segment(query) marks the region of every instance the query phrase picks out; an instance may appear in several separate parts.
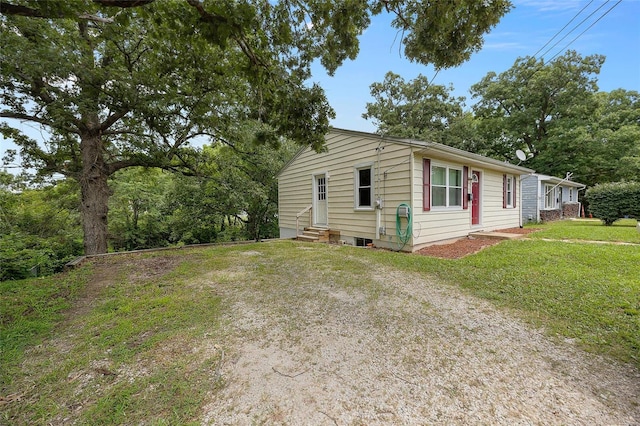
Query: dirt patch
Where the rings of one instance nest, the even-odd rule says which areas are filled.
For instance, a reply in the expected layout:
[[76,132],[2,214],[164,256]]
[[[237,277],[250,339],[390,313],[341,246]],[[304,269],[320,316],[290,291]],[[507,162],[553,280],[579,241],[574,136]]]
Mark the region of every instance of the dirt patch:
[[371,285],[366,287],[345,287],[325,270],[298,276],[298,280],[285,286],[216,286],[230,303],[228,347],[228,356],[221,370],[226,385],[204,408],[203,423],[212,425],[287,424],[343,425],[512,424],[586,425],[594,424],[631,425],[640,422],[640,374],[632,367],[616,364],[604,358],[583,353],[569,342],[556,342],[488,303],[420,276],[355,260]]
[[[487,247],[498,244],[504,240],[480,237],[466,237],[447,244],[435,244],[421,249],[416,253],[423,255],[447,259],[457,259],[477,252]],[[509,228],[496,231],[497,232],[506,233],[521,234],[525,235],[538,230],[534,228]]]
[[161,276],[173,270],[183,258],[165,256],[149,257],[142,254],[126,254],[94,257],[86,261],[91,263],[93,268],[92,278],[83,289],[78,299],[67,313],[67,318],[75,318],[85,314],[94,307],[95,302],[100,299],[100,295],[118,279],[126,279],[133,284],[146,281],[151,278]]
[[[284,253],[265,245],[251,251],[217,252],[214,256],[229,256],[217,267],[193,273],[182,283],[200,294],[211,291],[223,300],[220,322],[207,333],[191,340],[178,336],[167,341],[151,357],[118,366],[106,352],[73,370],[67,379],[81,395],[95,394],[121,381],[133,382],[148,376],[188,352],[189,370],[197,371],[203,359],[215,360],[191,383],[214,380],[206,401],[194,415],[195,423],[210,425],[424,425],[512,424],[579,425],[640,425],[640,370],[580,350],[572,342],[552,339],[489,303],[429,278],[428,272],[418,274],[381,266],[339,246],[302,246],[293,254],[289,246]],[[120,281],[142,286],[149,277],[164,276],[178,266],[179,258],[129,257],[95,261],[93,279],[76,309],[89,309],[93,299],[100,301],[101,292]],[[24,365],[27,371],[35,358],[56,359],[74,348],[66,346],[71,337],[61,336],[33,350]],[[93,404],[91,398],[73,400],[74,417]],[[130,341],[136,348],[152,335],[149,329]],[[47,424],[70,424],[69,420],[58,416]],[[84,323],[73,323],[67,333]],[[172,400],[165,403],[170,412]]]

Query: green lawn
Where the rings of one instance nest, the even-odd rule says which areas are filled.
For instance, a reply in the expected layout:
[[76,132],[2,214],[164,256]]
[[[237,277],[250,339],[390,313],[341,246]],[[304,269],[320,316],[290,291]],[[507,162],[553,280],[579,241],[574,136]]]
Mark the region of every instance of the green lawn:
[[[220,378],[213,374],[222,354],[206,355],[195,349],[204,336],[217,330],[221,298],[211,291],[198,290],[186,284],[189,278],[220,267],[219,258],[208,252],[193,250],[187,258],[181,251],[165,251],[141,255],[105,258],[99,272],[90,263],[71,273],[42,278],[1,283],[0,372],[0,395],[10,400],[30,401],[20,409],[16,401],[0,413],[0,424],[38,424],[63,423],[62,417],[72,415],[75,407],[82,407],[81,414],[74,420],[80,424],[189,424],[201,407],[206,395],[218,387]],[[106,273],[110,275],[104,287],[92,288],[89,300],[80,298],[90,279],[101,281]],[[68,310],[73,301],[90,305],[84,309]],[[128,375],[128,380],[115,380]]]
[[[290,297],[294,301],[305,295],[296,290],[296,271],[321,270],[343,285],[370,286],[355,273],[373,262],[400,271],[415,272],[482,297],[558,337],[573,339],[585,349],[640,367],[640,246],[540,240],[540,238],[569,239],[606,239],[633,242],[637,232],[633,226],[600,227],[595,223],[561,222],[543,226],[533,239],[506,241],[460,260],[442,260],[414,254],[319,244],[307,245],[302,252],[299,243],[284,241],[229,247],[201,248],[108,257],[99,265],[87,264],[72,272],[44,278],[0,283],[0,397],[12,401],[0,411],[0,424],[33,424],[60,423],[68,415],[80,424],[186,424],[198,420],[198,411],[209,394],[222,385],[216,371],[224,352],[198,350],[204,342],[218,342],[224,347],[223,325],[226,302],[224,294],[217,294],[207,283],[224,280],[239,286],[270,286],[274,298]],[[253,266],[248,255],[259,250],[263,258]],[[108,273],[108,284],[95,285]]]
[[379,261],[399,268],[432,274],[453,285],[459,286],[478,296],[491,300],[498,305],[508,307],[537,326],[545,327],[553,335],[574,339],[589,350],[610,355],[618,359],[640,365],[640,246],[629,246],[556,242],[534,240],[517,240],[503,242],[460,260],[438,260],[417,255],[373,254]]
[[530,225],[527,227],[540,228],[542,230],[529,235],[532,238],[567,239],[601,241],[622,242],[635,243],[640,244],[640,233],[636,229],[636,221],[632,219],[622,219],[617,221],[611,226],[604,226],[601,221],[595,220],[573,220],[559,221],[542,224]]

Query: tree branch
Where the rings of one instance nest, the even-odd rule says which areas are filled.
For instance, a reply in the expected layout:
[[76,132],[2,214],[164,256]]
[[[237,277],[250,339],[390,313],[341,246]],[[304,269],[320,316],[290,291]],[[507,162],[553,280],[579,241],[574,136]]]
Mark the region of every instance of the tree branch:
[[[0,1],[0,14],[48,19],[75,18],[104,23],[114,23],[113,18],[106,18],[86,13],[82,13],[76,16],[57,13],[53,13],[50,11],[44,12],[41,10],[20,5],[16,5],[5,1]],[[156,0],[93,0],[94,3],[105,6],[124,8],[131,8],[144,6]]]
[[109,6],[123,8],[131,8],[143,6],[154,2],[156,0],[93,0],[94,3],[99,4],[103,6]]
[[206,11],[200,0],[186,0],[189,5],[196,9],[200,16],[202,21],[216,25],[225,24],[233,28],[233,32],[231,37],[238,45],[245,55],[249,58],[253,65],[268,68],[266,64],[261,59],[253,50],[247,41],[241,27],[233,23],[226,17],[211,13]]
[[107,23],[109,24],[114,22],[114,18],[106,18],[95,15],[92,15],[84,13],[79,15],[78,14],[78,18],[85,20],[103,23]]
[[0,13],[6,15],[13,15],[29,17],[44,18],[63,18],[63,15],[54,15],[54,16],[45,14],[39,10],[20,5],[15,5],[4,1],[0,1]]
[[54,127],[54,123],[39,117],[17,112],[4,111],[0,111],[0,118],[9,118],[33,122],[45,125],[50,127]]
[[99,130],[104,134],[106,134],[107,129],[108,129],[119,120],[125,116],[130,110],[128,109],[123,109],[125,110],[118,111],[110,115],[101,125]]

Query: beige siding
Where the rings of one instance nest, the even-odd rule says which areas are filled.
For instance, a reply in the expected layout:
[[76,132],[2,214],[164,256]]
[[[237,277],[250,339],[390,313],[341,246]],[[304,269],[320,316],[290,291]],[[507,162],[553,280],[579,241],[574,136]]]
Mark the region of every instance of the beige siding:
[[[319,154],[307,149],[298,154],[279,175],[279,208],[281,236],[288,237],[295,235],[296,214],[313,203],[314,174],[325,173],[329,177],[327,183],[328,225],[331,229],[339,230],[342,238],[350,242],[356,237],[372,239],[376,245],[397,248],[396,223],[396,209],[402,202],[411,206],[413,219],[413,238],[403,250],[415,250],[434,242],[466,236],[474,230],[492,230],[520,226],[520,190],[517,191],[517,208],[503,209],[502,204],[503,174],[500,170],[501,165],[488,165],[475,158],[465,159],[463,155],[452,156],[438,149],[383,140],[375,135],[338,131],[328,134],[326,141],[327,152]],[[435,162],[461,168],[466,165],[471,170],[482,171],[481,190],[481,224],[471,226],[471,202],[468,209],[458,208],[424,211],[422,198],[423,158],[428,158]],[[373,188],[374,200],[380,198],[383,202],[383,208],[363,211],[355,208],[355,167],[373,165]],[[300,227],[308,225],[310,216],[306,215],[300,219]],[[385,231],[377,234],[381,228]]]
[[[520,224],[520,201],[516,201],[516,208],[503,208],[503,195],[502,191],[503,185],[503,174],[494,172],[485,172],[485,189],[483,201],[482,230],[490,230],[503,229],[513,227],[518,227]],[[518,190],[515,192],[519,199],[519,177],[517,175],[516,187]]]
[[[470,232],[482,230],[487,231],[519,226],[520,222],[519,205],[519,199],[515,208],[503,208],[503,173],[482,168],[474,165],[448,161],[440,156],[418,155],[414,160],[414,196],[415,202],[413,231],[414,239],[414,250],[434,242],[467,236]],[[423,163],[423,158],[429,158],[432,162],[462,168],[466,165],[470,170],[479,170],[482,174],[480,192],[481,196],[480,225],[472,225],[471,219],[472,209],[470,201],[467,209],[457,208],[443,209],[433,208],[429,211],[423,211],[422,173]],[[469,184],[469,194],[472,186]],[[515,193],[519,197],[519,190]]]
[[[409,202],[410,147],[397,144],[382,144],[378,152],[379,141],[374,138],[338,134],[329,134],[326,145],[328,152],[319,154],[307,149],[302,152],[282,171],[279,177],[279,217],[281,229],[295,229],[296,214],[311,204],[313,195],[313,174],[326,172],[329,176],[327,187],[328,217],[328,226],[332,229],[340,230],[342,235],[349,237],[358,237],[374,239],[376,236],[378,212],[374,209],[365,211],[355,209],[355,167],[368,164],[373,164],[373,187],[374,199],[379,198],[383,199],[383,208],[381,212],[381,225],[395,230],[395,206],[402,202]],[[308,215],[300,220],[300,226],[308,224]]]

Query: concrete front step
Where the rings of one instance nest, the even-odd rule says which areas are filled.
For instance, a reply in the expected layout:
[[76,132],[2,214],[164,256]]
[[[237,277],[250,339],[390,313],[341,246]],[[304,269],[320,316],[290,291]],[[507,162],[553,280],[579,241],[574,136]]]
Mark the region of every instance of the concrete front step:
[[301,241],[312,242],[326,242],[333,241],[337,242],[340,237],[340,232],[335,230],[331,230],[326,228],[310,227],[306,227],[302,235],[298,235],[297,239]]
[[496,239],[507,240],[516,239],[524,237],[524,234],[508,233],[503,232],[485,231],[476,231],[478,232],[473,232],[468,235],[472,237]]
[[316,242],[320,241],[318,237],[316,236],[312,236],[304,234],[302,234],[297,236],[297,240],[301,241],[310,242]]

